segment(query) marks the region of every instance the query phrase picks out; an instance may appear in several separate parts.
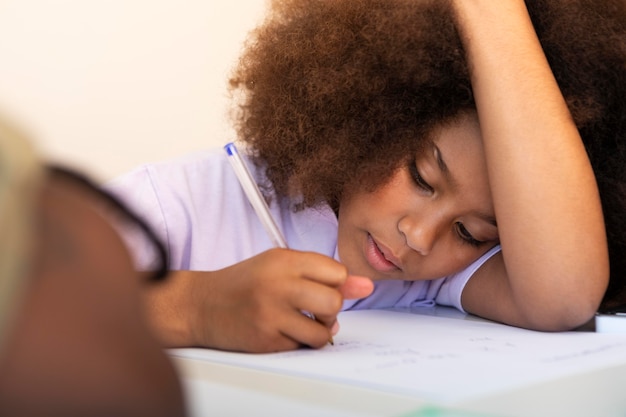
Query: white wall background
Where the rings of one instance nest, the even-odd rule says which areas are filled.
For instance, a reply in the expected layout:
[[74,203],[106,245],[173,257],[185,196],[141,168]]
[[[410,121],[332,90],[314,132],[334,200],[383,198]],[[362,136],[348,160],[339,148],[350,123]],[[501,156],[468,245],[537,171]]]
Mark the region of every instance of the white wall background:
[[240,53],[246,33],[261,21],[266,5],[265,0],[0,0],[0,112],[8,115],[29,129],[44,156],[87,171],[100,180],[107,180],[145,162],[161,160],[212,146],[219,146],[235,138],[227,117],[229,103],[226,87],[228,74]]

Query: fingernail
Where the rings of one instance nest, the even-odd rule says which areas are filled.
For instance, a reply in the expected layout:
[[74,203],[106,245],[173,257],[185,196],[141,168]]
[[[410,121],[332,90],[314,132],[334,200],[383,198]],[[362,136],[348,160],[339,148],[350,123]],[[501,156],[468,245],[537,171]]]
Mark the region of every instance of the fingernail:
[[338,321],[335,321],[335,322],[331,328],[330,330],[332,335],[336,335],[338,332],[340,327]]

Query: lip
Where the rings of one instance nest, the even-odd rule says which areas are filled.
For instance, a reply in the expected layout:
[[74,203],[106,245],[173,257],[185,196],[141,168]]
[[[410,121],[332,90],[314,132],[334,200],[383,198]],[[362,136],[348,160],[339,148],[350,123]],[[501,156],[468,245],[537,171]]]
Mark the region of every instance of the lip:
[[366,258],[371,267],[380,272],[391,272],[401,270],[400,261],[391,255],[391,251],[387,248],[375,241],[372,236],[368,234],[365,253]]

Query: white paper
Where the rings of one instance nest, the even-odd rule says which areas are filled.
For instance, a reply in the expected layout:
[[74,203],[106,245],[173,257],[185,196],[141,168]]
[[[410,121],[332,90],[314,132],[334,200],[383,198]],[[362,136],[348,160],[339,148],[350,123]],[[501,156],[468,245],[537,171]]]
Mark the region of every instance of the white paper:
[[318,350],[307,349],[273,354],[245,354],[203,349],[174,349],[169,352],[174,355],[336,382],[413,396],[426,400],[450,404],[557,378],[626,363],[626,335],[579,332],[546,333],[526,330],[481,320],[461,320],[457,318],[383,310],[360,310],[340,313],[341,332],[335,337],[335,345]]

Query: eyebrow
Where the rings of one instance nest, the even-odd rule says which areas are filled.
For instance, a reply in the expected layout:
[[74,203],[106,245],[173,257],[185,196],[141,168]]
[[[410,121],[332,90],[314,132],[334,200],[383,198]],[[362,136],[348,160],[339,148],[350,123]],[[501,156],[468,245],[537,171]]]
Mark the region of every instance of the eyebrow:
[[[457,182],[451,174],[448,167],[443,158],[440,149],[433,143],[434,149],[434,153],[437,164],[439,168],[444,176],[446,180],[452,187],[456,186]],[[494,216],[480,212],[475,212],[476,216],[497,228],[497,222]]]

